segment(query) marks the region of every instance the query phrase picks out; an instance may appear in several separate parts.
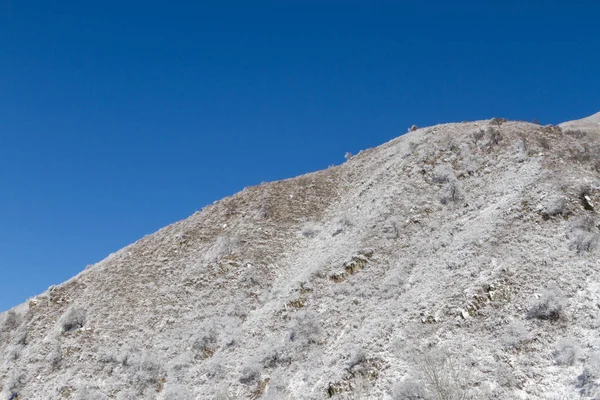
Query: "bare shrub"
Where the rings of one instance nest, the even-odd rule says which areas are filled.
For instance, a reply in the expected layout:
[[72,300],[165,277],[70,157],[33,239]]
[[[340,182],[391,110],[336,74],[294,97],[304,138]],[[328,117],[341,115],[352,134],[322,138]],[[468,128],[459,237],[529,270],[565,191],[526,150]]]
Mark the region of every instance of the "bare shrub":
[[586,215],[579,218],[574,221],[572,230],[573,232],[573,238],[570,245],[570,248],[581,254],[582,253],[591,252],[596,249],[597,249],[600,242],[600,238],[598,234],[598,229],[595,225],[595,221],[593,217],[589,215]]
[[345,216],[343,216],[338,222],[335,227],[334,231],[332,232],[331,236],[334,237],[338,235],[347,231],[354,226],[354,224],[349,217]]
[[578,377],[578,385],[577,385],[580,389],[582,395],[586,395],[597,394],[599,386],[598,381],[600,378],[600,354],[594,352],[585,362],[583,371]]
[[302,236],[306,238],[313,238],[319,234],[320,228],[317,224],[310,222],[304,225],[301,231]]
[[445,185],[444,190],[444,194],[440,201],[444,205],[462,200],[462,195],[458,181],[452,180]]
[[525,137],[521,137],[515,144],[515,148],[517,155],[517,160],[518,162],[522,162],[526,160],[529,153],[529,146],[527,141]]
[[28,342],[28,333],[27,326],[24,324],[20,326],[19,327],[16,331],[13,339],[15,343],[22,346],[26,346]]
[[360,373],[362,369],[363,365],[367,360],[365,351],[361,348],[358,348],[353,354],[350,358],[346,367],[347,371],[353,374]]
[[[596,144],[584,143],[577,143],[577,146],[568,150],[568,156],[570,160],[580,164],[589,166],[592,170],[596,171],[600,171],[600,145]],[[580,139],[585,137],[586,133],[584,131],[580,131],[582,136],[575,135],[575,137]]]
[[576,232],[573,240],[571,246],[573,248],[579,253],[584,253],[591,252],[598,247],[598,236],[590,232],[580,231]]
[[285,385],[276,385],[271,383],[268,388],[266,393],[260,398],[263,400],[274,400],[287,399],[291,399],[290,394]]
[[566,201],[564,197],[557,195],[548,198],[544,205],[544,211],[542,212],[542,216],[547,219],[551,217],[562,215],[566,215],[567,213],[566,205]]
[[536,319],[553,321],[557,321],[566,318],[564,308],[564,304],[563,295],[558,288],[551,288],[545,290],[537,301],[529,309],[527,317],[531,319]]
[[432,182],[439,184],[450,182],[451,179],[455,179],[453,170],[450,166],[446,164],[442,164],[435,167],[432,174]]
[[446,353],[437,349],[430,349],[416,354],[412,361],[415,369],[414,377],[407,380],[394,387],[392,394],[395,400],[465,400],[469,398],[466,384],[463,373]]
[[8,378],[6,382],[5,387],[11,393],[18,393],[25,387],[26,383],[26,372],[23,370],[11,369]]
[[81,328],[85,325],[86,321],[86,312],[81,308],[73,307],[68,309],[61,319],[60,323],[63,332],[68,332],[77,329]]
[[520,350],[525,343],[531,339],[529,333],[522,322],[516,321],[507,326],[504,334],[502,338],[502,342],[504,347],[508,349]]
[[495,125],[499,127],[504,123],[508,121],[506,118],[503,118],[495,117],[490,120],[490,124],[491,124]]
[[479,145],[484,148],[490,149],[500,144],[500,142],[504,139],[499,129],[499,125],[494,124],[486,127],[486,128],[475,135],[476,142],[482,139],[485,139]]
[[15,330],[20,324],[20,317],[15,311],[11,310],[7,312],[5,317],[0,328],[0,332],[9,332]]
[[573,365],[573,364],[579,356],[580,352],[580,347],[574,339],[570,338],[566,338],[558,341],[556,348],[553,354],[556,362],[559,365]]
[[217,336],[214,328],[207,328],[202,331],[194,341],[192,346],[192,350],[196,353],[197,357],[202,358],[209,358],[216,352],[217,348]]
[[165,388],[163,394],[162,399],[167,400],[188,400],[194,398],[191,394],[187,389],[187,388],[181,385],[176,385],[168,384]]
[[17,345],[9,345],[8,347],[4,349],[3,353],[7,355],[7,359],[15,361],[19,359],[21,355],[22,347]]
[[589,185],[585,185],[579,189],[579,196],[578,196],[581,204],[584,209],[588,211],[594,211],[594,207],[592,203],[591,202],[590,196],[592,191],[591,187]]
[[131,364],[130,375],[130,380],[133,388],[137,390],[140,395],[146,389],[151,386],[158,386],[165,374],[160,363],[147,353],[142,355],[140,359]]
[[322,331],[320,322],[314,313],[301,311],[296,314],[293,320],[289,336],[290,341],[303,345],[313,344],[318,343],[322,336]]
[[290,354],[289,346],[277,339],[273,338],[264,342],[260,352],[263,356],[261,360],[261,364],[266,368],[274,368],[282,366],[289,366],[292,362],[292,354]]
[[259,365],[255,364],[250,364],[252,365],[245,366],[240,373],[239,382],[246,385],[250,385],[256,382],[258,382],[261,376],[261,369]]
[[481,129],[479,130],[473,134],[473,139],[475,143],[476,143],[483,139],[485,135],[485,131]]
[[585,138],[588,134],[585,130],[577,129],[568,129],[563,131],[565,135],[571,136],[575,138],[580,139]]
[[105,400],[109,398],[105,395],[99,390],[85,386],[77,391],[74,400]]
[[427,399],[427,394],[423,384],[410,379],[407,379],[400,383],[393,386],[391,394],[393,400],[423,400]]
[[238,254],[241,248],[242,248],[243,242],[238,235],[232,235],[230,236],[224,235],[217,237],[214,243],[209,250],[204,253],[204,259],[210,262],[214,262],[219,260],[225,257],[230,257]]
[[52,369],[53,370],[59,369],[61,365],[63,358],[63,354],[62,349],[60,343],[57,343],[53,348],[51,352],[49,353],[47,357],[47,361],[49,362]]

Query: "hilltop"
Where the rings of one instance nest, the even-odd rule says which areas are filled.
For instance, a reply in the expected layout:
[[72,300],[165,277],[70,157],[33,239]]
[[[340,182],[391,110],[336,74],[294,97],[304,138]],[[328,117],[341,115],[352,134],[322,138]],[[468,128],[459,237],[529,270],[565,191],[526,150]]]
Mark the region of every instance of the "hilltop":
[[378,147],[360,152],[342,165],[291,179],[250,187],[136,242],[6,314],[0,326],[0,400],[17,393],[20,399],[448,399],[554,399],[595,398],[600,395],[600,262],[598,256],[600,235],[600,113],[586,119],[549,127],[500,119],[439,125],[415,130]]

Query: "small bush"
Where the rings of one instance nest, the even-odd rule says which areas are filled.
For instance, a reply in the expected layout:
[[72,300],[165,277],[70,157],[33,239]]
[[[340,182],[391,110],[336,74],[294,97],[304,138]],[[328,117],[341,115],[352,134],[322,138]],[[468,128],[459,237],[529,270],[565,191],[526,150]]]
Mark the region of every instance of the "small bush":
[[551,289],[547,289],[537,301],[533,304],[528,313],[528,318],[553,321],[557,321],[565,318],[563,295],[556,287]]
[[579,356],[580,352],[580,348],[578,344],[575,340],[571,338],[563,339],[558,341],[556,348],[553,354],[556,362],[559,365],[573,365],[573,364]]
[[73,307],[68,309],[61,319],[61,326],[63,332],[68,332],[77,329],[81,328],[85,325],[86,321],[86,316],[85,309]]

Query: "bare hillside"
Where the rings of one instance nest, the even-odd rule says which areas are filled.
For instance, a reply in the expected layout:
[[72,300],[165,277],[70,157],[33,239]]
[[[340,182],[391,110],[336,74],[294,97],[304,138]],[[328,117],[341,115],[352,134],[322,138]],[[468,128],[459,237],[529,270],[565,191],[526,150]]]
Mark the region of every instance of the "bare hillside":
[[291,179],[248,188],[132,244],[4,316],[0,326],[0,400],[18,393],[18,399],[382,399],[407,400],[510,399],[591,399],[600,397],[600,216],[600,126],[596,120],[575,121],[554,127],[495,119],[419,129],[350,158],[344,165]]

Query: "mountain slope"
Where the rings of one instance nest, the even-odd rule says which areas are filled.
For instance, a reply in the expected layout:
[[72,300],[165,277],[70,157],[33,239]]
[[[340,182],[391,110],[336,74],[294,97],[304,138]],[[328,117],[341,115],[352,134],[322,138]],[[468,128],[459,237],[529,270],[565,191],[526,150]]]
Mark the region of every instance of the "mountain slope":
[[18,393],[22,399],[230,399],[417,398],[491,398],[504,399],[593,398],[600,372],[598,245],[600,237],[600,128],[576,121],[557,127],[496,120],[440,125],[415,131],[352,157],[343,165],[292,179],[251,187],[136,242],[29,302],[26,310],[7,314],[0,335],[0,384],[3,397]]

